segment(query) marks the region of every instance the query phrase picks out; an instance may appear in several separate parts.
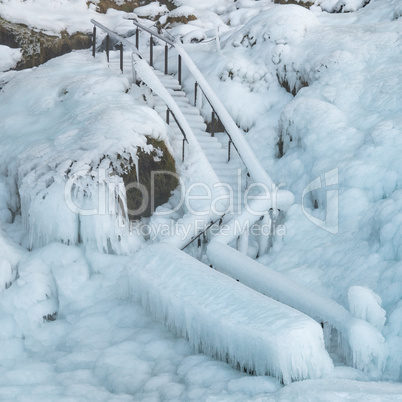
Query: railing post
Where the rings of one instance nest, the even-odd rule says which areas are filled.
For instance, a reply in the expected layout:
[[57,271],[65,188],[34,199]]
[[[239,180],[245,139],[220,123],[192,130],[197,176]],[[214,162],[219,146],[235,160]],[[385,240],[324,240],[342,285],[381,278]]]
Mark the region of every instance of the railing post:
[[109,34],[107,34],[106,39],[106,51],[107,61],[109,64]]
[[124,50],[123,45],[123,43],[121,43],[120,46],[120,69],[123,74],[123,48]]
[[194,91],[194,107],[196,107],[197,103],[197,92],[198,84],[199,83],[195,82]]
[[151,34],[150,41],[150,66],[153,67],[153,37]]
[[[267,253],[267,252],[269,248],[269,244],[271,237],[272,225],[272,221],[268,213],[267,215],[263,216],[260,222],[260,228],[261,234],[260,232],[258,241],[259,245],[259,248],[258,255],[261,256]],[[269,230],[265,231],[264,232],[264,227]]]
[[216,111],[212,110],[211,117],[211,137],[214,137],[215,131],[215,112]]
[[137,82],[137,75],[134,65],[135,65],[134,60],[134,55],[135,54],[131,53],[131,62],[132,76],[133,84],[136,84]]
[[170,117],[169,108],[167,108],[166,113],[166,122],[168,125],[170,121]]
[[182,162],[184,162],[185,150],[185,143],[186,139],[184,138],[183,137],[182,146]]
[[167,76],[168,72],[168,46],[166,43],[165,48],[165,73]]
[[182,70],[181,55],[178,55],[178,80],[180,85],[181,85],[182,77]]
[[136,33],[136,47],[139,51],[139,29],[137,26]]
[[229,139],[228,144],[228,162],[230,162],[231,154],[231,145],[232,141],[230,137]]
[[95,57],[96,41],[96,27],[94,24],[93,31],[93,46],[92,53],[93,57]]
[[249,242],[249,234],[246,228],[240,235],[237,242],[237,248],[240,253],[248,255],[247,254]]

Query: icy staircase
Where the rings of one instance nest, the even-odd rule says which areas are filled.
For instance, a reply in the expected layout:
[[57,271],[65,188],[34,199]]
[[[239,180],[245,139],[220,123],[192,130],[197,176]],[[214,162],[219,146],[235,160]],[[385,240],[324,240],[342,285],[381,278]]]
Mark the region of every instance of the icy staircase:
[[[216,173],[222,184],[233,191],[231,214],[235,214],[242,210],[242,204],[246,183],[246,178],[244,166],[233,148],[232,151],[230,161],[228,161],[228,151],[225,147],[224,137],[221,143],[217,138],[206,131],[207,126],[197,107],[193,106],[176,78],[155,70],[154,72],[164,86],[169,92],[180,108],[191,128],[195,136],[197,141],[208,160],[211,166]],[[176,152],[180,154],[182,144],[183,136],[177,124],[171,116],[168,123],[172,130],[171,143]],[[163,119],[165,119],[167,109],[163,100],[156,95],[153,99],[153,107]],[[217,135],[223,134],[219,132]]]
[[[330,299],[316,294],[303,286],[247,257],[245,249],[238,251],[229,246],[228,237],[215,236],[208,246],[208,257],[216,269],[227,275],[222,275],[168,244],[159,243],[146,248],[140,253],[132,267],[133,291],[137,298],[144,306],[178,333],[186,337],[203,352],[259,374],[270,374],[282,379],[286,383],[297,379],[316,378],[332,369],[332,363],[325,351],[323,334],[319,325],[308,316],[339,332],[339,347],[348,364],[371,373],[375,377],[381,374],[387,354],[383,336],[373,327],[366,322],[352,317],[348,311]],[[167,104],[180,115],[179,123],[196,142],[190,141],[202,158],[206,157],[221,183],[227,184],[242,196],[245,186],[244,179],[238,180],[239,160],[232,151],[232,160],[227,164],[227,150],[217,138],[206,132],[206,126],[197,108],[192,105],[176,79],[150,68],[134,48],[132,65],[147,85],[155,87],[161,98],[153,94],[151,104],[162,118],[166,118]],[[184,61],[230,135],[254,182],[263,183],[274,188],[274,183],[262,167],[232,119],[196,66],[181,46],[170,42]],[[168,123],[172,129],[172,143],[176,151],[183,145],[183,134],[172,118]],[[290,206],[293,200],[286,191],[278,190],[276,194],[279,208]],[[234,215],[226,216],[229,226],[236,222],[255,220],[247,210],[232,219]],[[287,341],[278,330],[278,320],[283,320],[283,333],[291,336]],[[247,361],[250,349],[255,346],[257,351],[251,361]],[[237,209],[243,206],[238,197],[232,197]],[[245,334],[232,344],[233,334]],[[200,294],[194,295],[192,291],[195,283]],[[295,361],[298,351],[303,352],[299,362]],[[284,350],[290,354],[285,357],[278,354]],[[124,69],[126,74],[132,72],[128,65]],[[149,33],[157,35],[145,27],[140,27]],[[250,337],[250,331],[256,333],[256,338]],[[312,345],[306,345],[305,340],[312,340]],[[230,235],[233,239],[237,236],[234,230]],[[234,303],[244,297],[238,307]],[[243,315],[239,313],[241,308],[247,309]],[[217,309],[216,315],[212,314],[214,305]],[[243,356],[240,352],[244,350],[248,352]],[[231,275],[237,282],[226,277]],[[300,338],[303,344],[296,345]],[[267,334],[264,341],[261,334]],[[272,352],[265,356],[267,349]],[[256,307],[247,308],[255,303]],[[261,312],[256,306],[262,306]]]

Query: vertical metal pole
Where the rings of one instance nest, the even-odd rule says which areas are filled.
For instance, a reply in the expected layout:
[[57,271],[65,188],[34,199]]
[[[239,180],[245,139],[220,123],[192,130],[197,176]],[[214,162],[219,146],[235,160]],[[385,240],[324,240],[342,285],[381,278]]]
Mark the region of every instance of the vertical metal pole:
[[169,108],[167,108],[166,113],[166,122],[168,125],[170,121],[170,117]]
[[168,46],[166,43],[165,48],[165,73],[167,76],[168,72]]
[[151,34],[150,41],[150,66],[153,67],[153,37]]
[[239,237],[237,243],[237,248],[239,252],[246,255],[248,250],[249,240],[249,234],[246,228]]
[[198,84],[199,83],[195,82],[194,91],[194,106],[196,106],[197,102],[197,92]]
[[182,162],[184,162],[184,157],[185,153],[184,150],[185,152],[184,146],[185,148],[185,141],[187,140],[183,139],[182,144]]
[[231,145],[232,141],[229,137],[228,146],[228,162],[230,161],[231,153]]
[[123,45],[121,42],[120,47],[120,67],[122,74],[123,72]]
[[211,117],[211,137],[214,137],[215,131],[215,114],[214,110],[212,110]]
[[139,29],[137,26],[136,33],[136,46],[139,51]]
[[95,57],[96,41],[96,27],[94,24],[93,31],[93,46],[92,53],[93,57]]
[[134,55],[135,54],[131,53],[131,60],[132,76],[132,80],[133,84],[136,84],[137,83],[137,79],[136,72],[134,65],[135,65],[134,60]]
[[182,70],[181,55],[179,55],[178,58],[178,80],[180,85],[181,85],[182,75]]
[[106,39],[106,51],[107,61],[109,64],[109,34],[107,34]]

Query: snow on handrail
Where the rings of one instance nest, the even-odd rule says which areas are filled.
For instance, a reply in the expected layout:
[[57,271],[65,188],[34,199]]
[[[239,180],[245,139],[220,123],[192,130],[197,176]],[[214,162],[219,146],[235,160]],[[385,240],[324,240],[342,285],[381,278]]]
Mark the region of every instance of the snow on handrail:
[[[173,116],[183,136],[185,142],[189,143],[189,147],[198,160],[203,159],[204,173],[208,178],[208,183],[218,183],[219,179],[199,145],[191,128],[184,115],[174,99],[156,75],[153,69],[141,55],[138,51],[134,44],[121,37],[95,20],[91,20],[91,22],[112,36],[117,40],[133,49],[132,58],[132,67],[136,72],[144,83],[158,96],[162,99]],[[180,248],[184,247],[191,239],[190,237],[181,238],[180,236],[172,236],[164,240]],[[211,212],[201,217],[206,227],[210,222],[221,218],[221,215]],[[216,198],[222,197],[225,191],[223,187],[217,187],[212,190],[215,194]],[[181,224],[188,223],[193,223],[193,218],[185,215],[182,219]]]
[[328,297],[318,294],[278,272],[265,266],[221,242],[217,241],[215,236],[207,248],[207,257],[217,270],[234,278],[249,287],[278,301],[294,308],[306,314],[327,326],[337,329],[340,338],[338,339],[340,352],[349,364],[359,369],[367,372],[374,378],[379,378],[384,368],[388,353],[384,338],[376,328],[367,322],[352,316],[345,308]]
[[[175,47],[182,60],[187,66],[190,72],[203,92],[206,98],[224,126],[230,139],[238,152],[240,157],[247,168],[251,176],[256,183],[262,183],[266,185],[270,191],[275,192],[276,186],[257,158],[246,140],[229,113],[208,83],[203,75],[182,46],[176,42],[173,42],[141,24],[134,18],[128,18],[139,28],[157,37],[163,41]],[[288,196],[285,201],[286,205],[293,204],[293,196],[290,192],[286,192]],[[271,207],[281,209],[281,205],[271,205]]]
[[154,31],[143,25],[139,23],[136,17],[130,17],[130,13],[125,19],[133,21],[134,24],[139,28],[160,39],[170,45],[174,46],[174,42]]
[[[163,86],[148,64],[144,61],[135,44],[122,37],[106,27],[95,20],[91,19],[91,23],[98,27],[107,33],[107,34],[123,44],[131,48],[133,53],[133,68],[140,74],[141,78],[153,91],[159,95],[168,107],[180,129],[184,139],[188,144],[187,134],[192,131],[180,109],[168,91]],[[148,84],[152,83],[152,87]]]
[[89,21],[94,25],[98,27],[108,34],[109,36],[114,38],[115,39],[119,42],[131,48],[133,52],[134,53],[138,55],[139,55],[139,52],[135,45],[129,41],[125,38],[122,37],[100,23],[93,19]]

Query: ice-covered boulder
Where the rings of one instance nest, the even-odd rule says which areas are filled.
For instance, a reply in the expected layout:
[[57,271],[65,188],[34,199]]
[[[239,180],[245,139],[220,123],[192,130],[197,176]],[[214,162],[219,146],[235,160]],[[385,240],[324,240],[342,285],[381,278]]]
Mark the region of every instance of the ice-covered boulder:
[[[2,134],[2,149],[4,156],[0,164],[0,173],[7,177],[8,193],[14,194],[15,204],[12,209],[17,211],[20,205],[22,220],[28,235],[23,244],[30,248],[40,247],[54,241],[67,244],[88,243],[105,252],[123,253],[129,249],[129,228],[126,195],[126,188],[144,184],[147,195],[151,196],[150,169],[175,172],[175,163],[170,154],[172,150],[168,140],[166,126],[154,110],[138,103],[129,91],[130,84],[127,78],[112,71],[98,58],[94,60],[88,53],[77,52],[52,60],[34,71],[20,75],[18,80],[11,80],[3,90],[2,97],[8,101],[0,110],[0,130]],[[154,190],[161,198],[161,203],[165,203],[178,183],[172,176],[158,175],[160,182]],[[19,115],[22,119],[15,119],[14,115]]]

